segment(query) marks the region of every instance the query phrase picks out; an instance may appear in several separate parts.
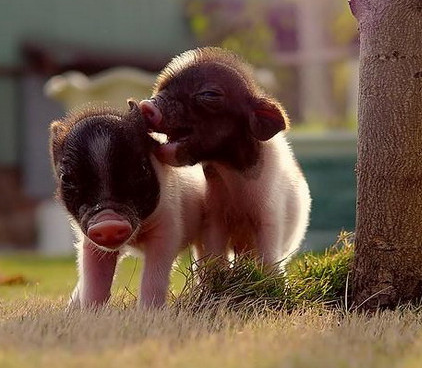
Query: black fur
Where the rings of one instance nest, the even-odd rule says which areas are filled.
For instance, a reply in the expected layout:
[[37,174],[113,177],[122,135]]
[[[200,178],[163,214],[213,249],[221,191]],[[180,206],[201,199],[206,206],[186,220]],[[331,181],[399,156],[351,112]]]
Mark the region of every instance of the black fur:
[[[125,115],[111,109],[91,110],[86,110],[81,113],[70,115],[62,121],[52,123],[51,150],[58,183],[58,196],[63,202],[69,212],[81,227],[82,231],[86,233],[89,221],[92,216],[104,209],[111,209],[128,219],[134,229],[153,212],[157,205],[160,192],[158,180],[150,159],[151,152],[155,145],[155,141],[148,135],[139,111],[131,105],[131,111]],[[110,142],[110,148],[103,158],[102,169],[98,164],[98,153],[93,152],[93,142],[97,139],[100,143],[104,138]]]

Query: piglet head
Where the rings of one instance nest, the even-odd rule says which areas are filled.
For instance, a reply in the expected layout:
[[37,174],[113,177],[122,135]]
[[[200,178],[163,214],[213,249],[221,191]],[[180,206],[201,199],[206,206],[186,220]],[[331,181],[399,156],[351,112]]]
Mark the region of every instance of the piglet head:
[[169,143],[157,149],[157,158],[174,166],[191,165],[200,161],[215,160],[226,161],[262,141],[266,141],[279,132],[286,129],[288,124],[287,116],[279,103],[265,94],[255,83],[249,66],[232,53],[218,48],[203,48],[186,52],[172,60],[160,74],[155,85],[152,98],[141,102],[140,107],[150,129],[167,134]]
[[149,136],[136,101],[129,102],[129,112],[123,113],[109,108],[95,109],[88,109],[52,123],[50,139],[50,149],[53,167],[57,182],[57,195],[87,237],[94,243],[108,250],[116,250],[129,241],[141,224],[156,208],[159,196],[159,183],[150,159],[155,143]]

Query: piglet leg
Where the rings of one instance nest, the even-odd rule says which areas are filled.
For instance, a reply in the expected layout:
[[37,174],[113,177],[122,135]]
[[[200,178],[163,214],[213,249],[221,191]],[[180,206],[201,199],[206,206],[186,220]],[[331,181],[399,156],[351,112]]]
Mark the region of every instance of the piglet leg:
[[209,214],[206,219],[204,233],[204,248],[203,253],[199,255],[205,260],[208,258],[220,258],[227,259],[227,246],[229,238],[229,233],[226,225],[222,221],[220,217],[221,215],[214,212]]
[[270,222],[263,222],[261,225],[257,235],[257,253],[258,259],[262,262],[264,266],[271,267],[276,265],[280,266],[279,262],[283,259],[281,259],[282,232],[279,224],[275,224]]
[[146,308],[157,308],[165,305],[170,279],[170,274],[173,263],[177,255],[180,245],[175,243],[175,239],[155,238],[144,248],[144,267],[141,285],[140,298],[138,302],[139,306]]
[[83,243],[78,252],[79,274],[79,281],[73,293],[69,304],[69,308],[79,307],[83,308],[99,306],[107,302],[110,297],[110,292],[118,258],[120,252],[106,252],[100,249],[86,238],[84,238]]

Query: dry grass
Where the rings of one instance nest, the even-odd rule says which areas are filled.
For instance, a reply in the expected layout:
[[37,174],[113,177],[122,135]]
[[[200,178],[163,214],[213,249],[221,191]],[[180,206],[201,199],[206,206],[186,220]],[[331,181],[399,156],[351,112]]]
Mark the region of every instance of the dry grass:
[[343,246],[332,249],[322,256],[307,254],[295,260],[288,268],[286,274],[276,274],[265,272],[245,260],[221,269],[203,269],[205,285],[199,286],[193,274],[188,270],[186,286],[180,295],[166,308],[156,311],[137,310],[133,305],[133,296],[122,293],[115,296],[111,305],[96,311],[80,311],[64,312],[67,295],[57,296],[0,299],[0,367],[78,367],[152,367],[179,368],[194,367],[255,368],[286,367],[290,368],[311,367],[337,368],[346,367],[392,367],[409,368],[422,366],[422,312],[415,307],[383,312],[370,316],[348,311],[345,302],[347,275],[353,253],[349,236],[341,240]]
[[19,303],[2,304],[0,310],[1,321],[0,336],[0,367],[5,367],[102,367],[209,367],[337,367],[420,367],[422,362],[422,337],[420,333],[422,316],[418,311],[409,309],[393,312],[384,312],[370,317],[336,310],[312,309],[296,310],[291,313],[279,312],[265,315],[255,314],[245,318],[223,309],[210,313],[204,310],[196,313],[171,307],[156,312],[138,311],[133,308],[110,307],[99,311],[64,313],[64,302],[38,299]]

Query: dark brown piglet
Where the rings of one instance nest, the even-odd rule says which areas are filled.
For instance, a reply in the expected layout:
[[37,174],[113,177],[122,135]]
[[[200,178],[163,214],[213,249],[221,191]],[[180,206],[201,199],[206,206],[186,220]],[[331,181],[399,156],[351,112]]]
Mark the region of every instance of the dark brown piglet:
[[205,255],[227,255],[231,250],[236,253],[252,251],[266,264],[273,264],[281,261],[298,249],[307,228],[310,209],[310,197],[307,183],[283,134],[289,124],[286,113],[279,102],[265,93],[254,81],[252,69],[236,55],[223,49],[207,47],[188,51],[173,59],[159,75],[151,99],[141,102],[141,109],[150,128],[168,135],[168,143],[157,148],[157,156],[161,161],[174,166],[193,165],[201,161],[207,180],[207,204],[204,239]]
[[51,123],[50,148],[53,166],[58,186],[57,195],[68,211],[79,239],[76,245],[78,251],[79,281],[73,293],[70,303],[71,307],[83,307],[100,305],[108,300],[117,262],[127,252],[143,251],[145,259],[139,302],[146,307],[159,306],[165,303],[171,267],[180,250],[191,242],[199,245],[203,206],[205,180],[200,166],[185,170],[175,169],[158,161],[152,153],[158,143],[149,136],[137,101],[129,100],[129,111],[125,113],[108,108],[89,109],[69,115],[62,120]]

